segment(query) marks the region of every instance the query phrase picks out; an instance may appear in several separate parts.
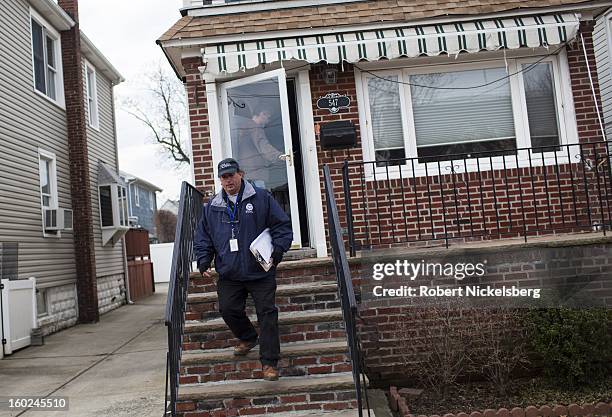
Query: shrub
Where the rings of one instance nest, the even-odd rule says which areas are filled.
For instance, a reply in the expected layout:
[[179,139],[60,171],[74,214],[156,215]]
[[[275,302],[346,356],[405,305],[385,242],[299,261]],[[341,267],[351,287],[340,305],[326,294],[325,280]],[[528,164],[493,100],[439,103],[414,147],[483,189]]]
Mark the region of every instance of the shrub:
[[573,386],[594,384],[602,380],[610,372],[610,362],[612,358],[612,338],[609,331],[612,319],[612,311],[603,309],[580,309],[557,308],[549,309],[531,310],[526,316],[526,324],[529,334],[529,338],[533,351],[540,356],[545,376],[553,383]]

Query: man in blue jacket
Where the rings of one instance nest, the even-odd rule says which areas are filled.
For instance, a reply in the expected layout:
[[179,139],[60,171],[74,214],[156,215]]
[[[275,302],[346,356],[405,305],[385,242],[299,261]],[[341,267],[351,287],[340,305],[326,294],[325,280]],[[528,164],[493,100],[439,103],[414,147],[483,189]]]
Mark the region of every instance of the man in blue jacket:
[[[194,245],[198,268],[203,276],[211,277],[210,266],[214,258],[215,269],[219,276],[217,287],[219,310],[224,321],[240,342],[234,349],[234,354],[238,356],[246,355],[259,342],[264,380],[278,380],[278,362],[280,355],[280,346],[278,322],[278,310],[275,304],[276,282],[275,274],[277,265],[281,262],[283,255],[291,246],[293,235],[290,219],[268,191],[256,187],[243,179],[244,174],[236,160],[230,158],[219,162],[218,169],[222,189],[203,209],[202,218],[198,225]],[[272,255],[273,267],[266,272],[251,253],[249,246],[266,228],[270,229],[274,249]],[[255,305],[260,331],[259,335],[246,314],[245,307],[248,294],[252,296]]]

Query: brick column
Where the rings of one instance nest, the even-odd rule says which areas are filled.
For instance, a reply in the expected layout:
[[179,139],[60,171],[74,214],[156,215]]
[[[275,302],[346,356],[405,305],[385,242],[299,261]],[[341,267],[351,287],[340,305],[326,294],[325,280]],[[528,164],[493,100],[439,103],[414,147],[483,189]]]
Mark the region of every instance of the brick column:
[[77,284],[79,319],[79,323],[91,323],[99,321],[97,285],[96,280],[95,253],[93,227],[86,125],[84,87],[81,52],[81,42],[78,18],[78,0],[59,0],[58,4],[71,16],[76,23],[72,29],[62,32],[61,37],[67,124],[69,147],[72,207],[74,212],[74,241],[77,276]]
[[196,183],[194,185],[201,191],[205,193],[210,192],[214,192],[215,185],[213,166],[212,151],[209,123],[208,106],[206,88],[198,68],[203,65],[201,58],[197,57],[183,59],[182,62],[186,73],[185,82],[185,86],[188,99],[189,117],[193,156],[193,163],[194,175]]

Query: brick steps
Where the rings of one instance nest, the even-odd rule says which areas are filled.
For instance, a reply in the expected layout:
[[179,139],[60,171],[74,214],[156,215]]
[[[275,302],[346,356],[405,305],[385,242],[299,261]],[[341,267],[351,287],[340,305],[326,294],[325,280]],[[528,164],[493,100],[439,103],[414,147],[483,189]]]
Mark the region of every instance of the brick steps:
[[354,386],[352,373],[346,372],[332,375],[300,377],[289,377],[280,379],[276,381],[252,380],[225,382],[214,382],[206,384],[182,385],[179,394],[179,400],[207,400],[252,397],[259,397],[273,395],[282,395],[307,392],[311,393],[334,390],[352,390]]
[[[218,349],[206,351],[185,351],[181,363],[180,383],[203,383],[227,380],[261,379],[263,377],[257,349],[252,350],[247,356],[237,357],[233,355],[233,349]],[[328,374],[352,371],[346,340],[333,340],[321,342],[307,342],[283,344],[281,348],[281,358],[279,362],[279,369],[281,377]]]
[[[313,258],[291,261],[284,261],[278,266],[276,276],[278,286],[305,283],[311,283],[325,281],[334,283],[336,279],[333,261],[329,258]],[[197,271],[191,273],[189,282],[190,292],[211,292],[216,291],[215,278],[216,280],[216,274],[213,269],[213,277],[202,277]]]
[[[279,313],[279,326],[288,325],[305,324],[334,322],[343,320],[341,309],[331,309],[329,310],[321,310],[303,311]],[[186,321],[185,326],[185,334],[193,333],[210,332],[228,329],[222,318],[200,321]],[[253,316],[249,318],[256,327],[257,325],[257,317]]]
[[[307,294],[315,294],[335,292],[337,291],[337,283],[329,281],[331,282],[322,282],[287,285],[278,285],[276,293],[277,297],[293,296]],[[190,293],[187,300],[189,304],[208,302],[217,302],[217,292],[207,292],[205,293]]]
[[[240,357],[233,356],[233,348],[238,342],[219,316],[215,279],[193,274],[190,280],[179,381],[180,386],[177,407],[177,417],[216,417],[272,414],[276,417],[357,417],[356,396],[333,262],[329,259],[314,259],[283,262],[278,269],[276,303],[279,309],[279,326],[281,345],[281,358],[279,362],[280,381],[263,381],[258,348],[253,349],[248,355]],[[245,310],[257,328],[258,322],[250,296]]]
[[321,376],[289,377],[274,381],[253,380],[224,382],[190,385],[181,385],[177,406],[180,411],[188,411],[181,416],[190,417],[189,410],[194,412],[190,415],[197,416],[204,412],[213,417],[223,410],[228,415],[262,415],[302,411],[319,411],[318,415],[325,415],[324,411],[346,411],[356,407],[354,388],[352,373],[347,372]]
[[[296,284],[290,285],[281,285],[277,287],[277,291],[276,304],[280,312],[297,311],[318,310],[340,308],[340,303],[337,291],[337,284],[333,282],[322,281],[315,283]],[[216,291],[209,292],[195,292],[188,295],[188,303],[186,315],[186,320],[204,320],[220,317]],[[247,300],[247,314],[251,315],[255,314],[254,304],[250,296]]]
[[[188,366],[252,360],[259,360],[259,354],[257,346],[245,356],[239,357],[233,355],[233,349],[223,349],[199,351],[190,351],[183,354],[181,361],[181,365]],[[284,358],[319,354],[319,355],[339,353],[345,353],[348,349],[346,340],[330,340],[332,341],[318,342],[292,343],[281,345],[281,356]]]

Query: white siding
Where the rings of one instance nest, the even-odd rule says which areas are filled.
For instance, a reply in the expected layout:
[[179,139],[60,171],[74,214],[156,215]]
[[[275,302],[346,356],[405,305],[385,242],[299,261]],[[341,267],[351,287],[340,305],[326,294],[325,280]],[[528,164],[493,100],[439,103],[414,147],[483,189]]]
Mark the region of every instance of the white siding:
[[[123,239],[114,245],[108,244],[102,247],[102,238],[101,221],[99,213],[98,178],[98,161],[102,161],[118,173],[118,166],[115,136],[115,124],[113,107],[114,103],[113,87],[111,81],[103,75],[100,71],[96,70],[96,83],[98,99],[99,131],[91,127],[87,121],[87,127],[89,166],[91,185],[93,220],[96,263],[96,276],[100,277],[124,273],[123,252]],[[84,62],[83,67],[84,78],[86,75],[86,66]],[[89,120],[88,113],[85,120]],[[86,113],[88,107],[85,103]],[[87,95],[85,90],[85,100]]]
[[43,238],[38,157],[38,148],[55,153],[57,160],[57,178],[59,208],[71,208],[66,117],[65,111],[34,90],[29,5],[23,0],[1,0],[0,5],[0,242],[19,242],[19,278],[35,276],[41,287],[76,281],[76,273],[72,232],[61,232],[61,238],[52,237]]
[[607,13],[599,17],[596,24],[594,32],[594,43],[597,65],[597,70],[599,81],[603,106],[604,122],[606,126],[606,133],[608,140],[612,139],[612,68],[610,64],[610,53],[612,46],[612,30],[610,18],[612,18],[612,10]]

